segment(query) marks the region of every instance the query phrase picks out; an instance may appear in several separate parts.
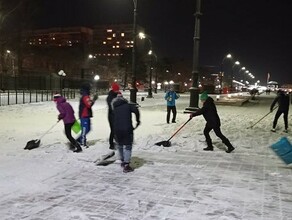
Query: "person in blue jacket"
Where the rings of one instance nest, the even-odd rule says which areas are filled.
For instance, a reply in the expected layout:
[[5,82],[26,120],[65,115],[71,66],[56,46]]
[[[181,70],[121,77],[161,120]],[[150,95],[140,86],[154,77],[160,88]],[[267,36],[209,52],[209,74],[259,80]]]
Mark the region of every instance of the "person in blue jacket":
[[166,92],[165,97],[164,97],[167,102],[167,115],[166,120],[168,124],[170,121],[170,115],[172,111],[172,123],[176,123],[176,113],[177,115],[176,106],[176,98],[177,100],[180,96],[175,92],[173,87],[169,87],[171,88]]

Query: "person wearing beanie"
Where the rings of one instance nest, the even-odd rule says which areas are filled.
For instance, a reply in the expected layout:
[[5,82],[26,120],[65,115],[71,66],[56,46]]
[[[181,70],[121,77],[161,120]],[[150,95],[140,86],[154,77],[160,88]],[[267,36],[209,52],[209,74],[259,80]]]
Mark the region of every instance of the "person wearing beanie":
[[72,127],[76,120],[74,115],[74,111],[71,105],[66,101],[65,97],[64,97],[59,94],[55,94],[53,98],[53,99],[56,104],[57,110],[59,111],[58,120],[63,120],[64,124],[65,132],[65,134],[68,140],[70,141],[71,145],[75,148],[74,152],[81,152],[82,150],[81,146],[80,145],[72,136],[71,131]]
[[114,115],[111,103],[112,103],[112,100],[117,97],[117,96],[120,92],[119,90],[119,86],[118,84],[114,82],[111,86],[111,90],[108,93],[108,95],[106,99],[108,107],[108,119],[110,128],[109,143],[109,149],[113,150],[115,149],[114,138],[114,134],[113,125]]
[[219,137],[222,141],[227,147],[226,153],[231,153],[234,149],[234,148],[230,142],[222,133],[220,127],[221,125],[219,115],[218,115],[216,107],[212,98],[208,96],[207,92],[204,91],[200,96],[200,99],[203,104],[203,107],[199,109],[194,113],[191,113],[190,118],[195,117],[201,115],[205,118],[206,122],[206,124],[204,130],[204,135],[206,139],[207,147],[202,150],[209,151],[213,151],[212,139],[211,138],[209,133],[213,129],[217,137]]
[[[121,162],[121,167],[123,168],[123,172],[127,173],[133,171],[133,169],[130,165],[132,152],[132,148],[134,136],[134,131],[140,124],[140,114],[138,109],[137,104],[133,104],[128,102],[122,95],[118,95],[117,97],[113,99],[112,103],[112,107],[114,119],[113,121],[114,137],[117,144],[117,148]],[[132,121],[132,113],[134,113],[136,117],[136,126],[137,127],[133,128]]]
[[81,97],[79,103],[79,116],[81,124],[81,134],[79,138],[77,140],[82,146],[87,148],[88,147],[86,141],[86,136],[89,132],[91,129],[91,117],[93,116],[92,111],[92,107],[95,102],[98,98],[97,94],[95,94],[93,99],[91,99],[90,95],[90,91],[91,87],[90,84],[86,84],[88,83],[81,85],[81,91],[80,89]]
[[273,126],[271,130],[272,132],[276,132],[276,126],[279,118],[283,113],[284,123],[285,127],[284,132],[288,133],[288,121],[289,105],[289,95],[284,92],[283,90],[278,90],[277,95],[277,96],[273,101],[270,107],[270,112],[272,112],[273,111],[276,104],[277,102],[278,106],[278,109],[274,117],[273,124]]
[[175,92],[173,87],[171,86],[168,92],[166,92],[165,97],[164,97],[167,102],[167,113],[166,120],[168,124],[170,121],[170,115],[172,111],[172,123],[176,123],[176,117],[177,113],[176,106],[176,98],[177,100],[180,96]]

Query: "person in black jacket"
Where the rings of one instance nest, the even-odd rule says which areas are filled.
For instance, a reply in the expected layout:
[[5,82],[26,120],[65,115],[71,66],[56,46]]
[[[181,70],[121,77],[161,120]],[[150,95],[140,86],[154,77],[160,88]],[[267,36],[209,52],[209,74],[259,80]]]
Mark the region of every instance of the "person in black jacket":
[[285,128],[284,132],[288,133],[288,121],[289,103],[289,96],[285,94],[285,92],[281,90],[278,90],[278,92],[277,96],[274,100],[270,107],[270,111],[272,112],[277,102],[278,104],[278,109],[275,115],[273,123],[273,128],[270,130],[275,133],[277,122],[282,113],[284,120]]
[[207,148],[202,149],[208,151],[213,151],[213,147],[211,138],[209,134],[212,129],[213,129],[217,137],[219,137],[222,141],[228,148],[225,153],[231,153],[234,149],[234,148],[230,142],[222,133],[220,127],[221,126],[220,119],[218,115],[216,107],[214,103],[214,101],[211,97],[210,98],[206,92],[203,92],[200,97],[200,99],[203,103],[203,107],[190,115],[191,118],[196,116],[203,115],[207,123],[206,124],[204,129],[204,133],[206,140],[207,144]]
[[116,98],[118,93],[120,93],[119,89],[119,85],[118,84],[114,82],[111,86],[111,90],[109,92],[106,100],[108,105],[108,119],[110,127],[109,144],[109,149],[113,150],[115,149],[114,140],[114,133],[113,126],[114,115],[111,103],[114,98]]
[[136,117],[136,121],[137,123],[135,129],[140,125],[140,114],[136,103],[130,103],[124,98],[119,93],[117,97],[112,102],[112,106],[114,114],[114,136],[117,143],[117,148],[119,152],[121,163],[122,168],[123,166],[123,172],[127,173],[133,171],[133,169],[130,165],[131,156],[132,152],[133,136],[133,131],[134,129],[132,123],[132,113],[134,113]]

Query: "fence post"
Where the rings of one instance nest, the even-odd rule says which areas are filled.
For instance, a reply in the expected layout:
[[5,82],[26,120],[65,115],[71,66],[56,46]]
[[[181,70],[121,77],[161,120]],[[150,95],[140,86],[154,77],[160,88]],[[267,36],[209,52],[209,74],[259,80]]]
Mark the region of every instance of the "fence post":
[[18,99],[17,92],[17,88],[15,91],[15,101],[16,99],[15,104],[18,104]]
[[8,90],[8,106],[10,103],[10,92],[9,91],[11,90]]
[[23,104],[25,104],[25,92],[23,88]]

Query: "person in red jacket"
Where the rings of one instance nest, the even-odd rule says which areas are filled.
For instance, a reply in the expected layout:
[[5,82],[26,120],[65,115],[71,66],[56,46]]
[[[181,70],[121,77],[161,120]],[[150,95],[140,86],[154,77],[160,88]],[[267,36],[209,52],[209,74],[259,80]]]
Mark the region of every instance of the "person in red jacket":
[[79,104],[79,116],[81,124],[81,134],[79,138],[76,140],[84,147],[88,147],[86,141],[86,136],[89,132],[91,129],[91,125],[92,109],[93,104],[94,104],[98,97],[97,94],[95,95],[93,101],[90,97],[90,91],[91,87],[90,84],[85,84],[83,85],[82,86],[80,91],[81,95],[81,96]]

